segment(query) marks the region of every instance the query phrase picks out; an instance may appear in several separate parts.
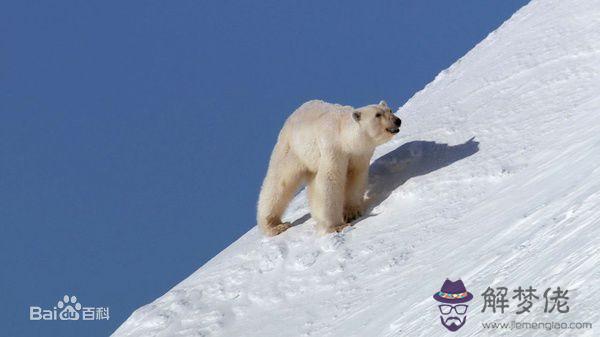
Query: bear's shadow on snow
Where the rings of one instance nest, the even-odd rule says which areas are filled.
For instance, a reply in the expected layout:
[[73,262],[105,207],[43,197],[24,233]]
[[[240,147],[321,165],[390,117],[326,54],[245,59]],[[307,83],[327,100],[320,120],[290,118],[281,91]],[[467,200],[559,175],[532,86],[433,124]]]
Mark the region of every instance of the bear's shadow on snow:
[[474,137],[461,144],[450,145],[433,141],[414,141],[406,143],[376,160],[371,164],[369,174],[369,185],[368,189],[369,201],[369,206],[364,215],[369,215],[373,209],[389,197],[391,193],[410,179],[414,177],[425,175],[450,165],[456,162],[472,155],[479,151],[479,144]]
[[[372,216],[372,210],[388,198],[393,191],[413,177],[421,176],[443,168],[472,155],[479,151],[479,144],[474,137],[461,144],[450,145],[433,141],[414,141],[406,143],[374,161],[371,165],[369,171],[369,184],[368,189],[369,205],[362,217],[352,223],[358,222],[367,217]],[[310,214],[306,214],[293,222],[292,227],[301,224],[310,218]]]

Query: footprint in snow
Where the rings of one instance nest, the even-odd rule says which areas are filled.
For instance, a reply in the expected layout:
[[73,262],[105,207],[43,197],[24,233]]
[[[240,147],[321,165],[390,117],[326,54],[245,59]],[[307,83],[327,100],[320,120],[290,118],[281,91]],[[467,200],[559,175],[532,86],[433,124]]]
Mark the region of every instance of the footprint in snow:
[[341,231],[343,232],[326,235],[318,239],[318,243],[321,249],[326,252],[332,252],[337,250],[341,246],[345,243],[346,239],[345,238],[345,233],[348,231],[346,230]]

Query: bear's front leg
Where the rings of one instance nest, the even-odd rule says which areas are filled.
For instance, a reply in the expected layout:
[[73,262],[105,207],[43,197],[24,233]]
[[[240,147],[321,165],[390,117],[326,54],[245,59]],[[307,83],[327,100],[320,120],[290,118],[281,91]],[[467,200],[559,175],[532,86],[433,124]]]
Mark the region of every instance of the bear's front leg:
[[311,198],[310,202],[312,215],[317,222],[317,231],[321,234],[341,231],[345,227],[349,225],[343,218],[344,191],[346,178],[347,161],[338,159],[334,156],[322,156],[317,172],[310,186],[311,190],[309,194]]
[[344,206],[344,210],[343,215],[344,221],[349,222],[349,223],[359,218],[363,215],[363,208],[365,207],[357,203],[352,203],[354,204],[348,204]]
[[360,158],[360,161],[352,163],[348,170],[345,192],[344,210],[343,214],[345,222],[350,222],[355,220],[363,215],[365,205],[364,196],[366,191],[368,179],[368,170],[369,158]]

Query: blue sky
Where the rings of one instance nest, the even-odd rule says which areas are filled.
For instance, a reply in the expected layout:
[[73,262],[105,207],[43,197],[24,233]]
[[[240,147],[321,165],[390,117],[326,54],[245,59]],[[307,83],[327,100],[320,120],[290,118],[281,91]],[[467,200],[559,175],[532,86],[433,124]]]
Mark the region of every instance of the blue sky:
[[[13,1],[0,3],[0,261],[4,271],[0,280],[0,321],[6,336],[107,336],[136,308],[155,299],[206,262],[254,225],[256,198],[276,136],[287,115],[306,100],[317,98],[360,107],[384,99],[396,109],[528,1],[499,0],[421,1],[374,1],[270,1],[248,2],[218,1]],[[64,294],[75,294],[85,306],[110,306],[111,320],[95,322],[29,322],[29,306],[53,307]]]

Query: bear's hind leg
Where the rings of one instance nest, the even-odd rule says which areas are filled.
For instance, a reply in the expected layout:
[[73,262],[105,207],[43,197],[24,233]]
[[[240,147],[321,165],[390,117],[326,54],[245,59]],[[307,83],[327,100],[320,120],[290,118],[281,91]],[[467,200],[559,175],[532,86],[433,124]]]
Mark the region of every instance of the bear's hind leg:
[[281,156],[275,155],[272,159],[259,196],[257,217],[257,221],[260,228],[266,235],[271,236],[277,235],[288,229],[291,225],[288,223],[282,223],[281,217],[285,210],[304,178],[303,169],[299,162],[288,152]]

